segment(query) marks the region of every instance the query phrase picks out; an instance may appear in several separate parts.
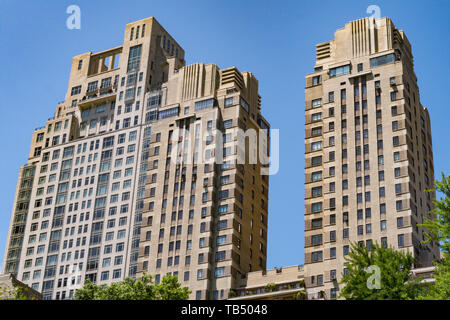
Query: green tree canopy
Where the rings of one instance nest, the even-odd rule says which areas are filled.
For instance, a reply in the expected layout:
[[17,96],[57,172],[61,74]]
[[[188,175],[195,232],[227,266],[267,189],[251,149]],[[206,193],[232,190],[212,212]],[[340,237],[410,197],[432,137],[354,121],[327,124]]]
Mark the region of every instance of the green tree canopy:
[[424,224],[420,224],[429,230],[424,233],[427,239],[423,242],[438,241],[442,252],[448,257],[450,254],[450,177],[446,177],[442,172],[442,181],[435,181],[435,189],[427,191],[430,192],[437,191],[443,193],[444,197],[439,200],[433,200],[434,208],[431,212],[434,216],[432,220],[424,216]]
[[437,241],[443,254],[441,262],[436,262],[435,267],[434,276],[435,282],[425,287],[422,294],[418,299],[446,300],[450,300],[450,176],[445,176],[442,172],[442,181],[435,181],[435,188],[427,192],[437,191],[442,193],[444,197],[439,200],[433,200],[433,202],[435,209],[430,212],[434,215],[433,219],[429,219],[425,217],[424,222],[421,226],[425,227],[428,231],[424,233],[426,237],[425,243],[432,241]]
[[80,300],[184,300],[189,297],[190,291],[186,286],[182,288],[178,280],[177,276],[169,275],[165,276],[159,284],[152,281],[151,275],[145,274],[142,277],[135,280],[129,277],[119,282],[112,283],[109,285],[97,285],[88,280],[81,289],[76,290],[75,295],[75,299]]
[[[348,273],[343,276],[341,284],[345,285],[340,294],[343,298],[357,300],[385,300],[412,299],[417,295],[418,289],[418,281],[408,282],[410,275],[410,271],[413,265],[414,259],[410,253],[406,253],[390,248],[386,248],[377,244],[372,244],[370,252],[366,246],[361,247],[352,242],[349,254],[346,258]],[[377,285],[377,272],[379,269],[379,285]]]
[[26,300],[28,299],[26,295],[25,296],[26,290],[27,289],[22,289],[21,287],[17,287],[3,286],[5,287],[0,287],[0,300]]

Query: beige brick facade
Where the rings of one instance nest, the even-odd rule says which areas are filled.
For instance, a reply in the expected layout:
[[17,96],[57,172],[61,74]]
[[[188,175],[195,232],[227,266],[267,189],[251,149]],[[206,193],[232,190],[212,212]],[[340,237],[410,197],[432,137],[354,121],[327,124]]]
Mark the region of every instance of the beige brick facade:
[[[250,270],[265,269],[266,259],[268,177],[260,174],[260,164],[234,164],[206,166],[202,161],[197,166],[166,162],[170,129],[179,127],[192,133],[199,123],[202,139],[209,125],[232,134],[225,141],[226,161],[231,160],[244,146],[236,138],[238,128],[268,129],[269,125],[261,114],[257,80],[252,74],[231,68],[221,70],[215,65],[196,64],[185,67],[184,51],[153,17],[126,24],[123,45],[96,53],[89,52],[74,56],[65,101],[58,103],[54,116],[47,121],[45,126],[34,131],[28,161],[20,170],[4,261],[4,272],[16,275],[18,279],[43,294],[44,299],[71,299],[87,278],[98,284],[108,284],[140,273],[144,264],[148,263],[146,270],[159,278],[168,273],[178,273],[181,282],[193,291],[191,298],[225,298],[240,276]],[[220,146],[214,136],[211,141],[198,140],[200,146]],[[157,254],[158,244],[163,244],[163,253]],[[157,259],[162,259],[161,268],[156,268]],[[190,271],[190,277],[185,282],[184,273]],[[191,257],[190,265],[186,265],[186,255]],[[169,257],[173,259],[172,267],[167,265]],[[164,235],[159,237],[160,229],[165,229]],[[191,241],[192,249],[188,249],[187,240]],[[176,219],[172,221],[172,212],[176,212]],[[165,225],[160,218],[166,214]],[[174,151],[179,143],[173,141]]]
[[439,249],[436,243],[424,245],[419,243],[422,239],[422,228],[415,225],[428,216],[434,194],[426,194],[423,190],[432,188],[434,179],[433,156],[429,112],[421,105],[410,44],[403,31],[396,29],[389,18],[375,20],[366,18],[348,23],[345,27],[336,31],[334,40],[316,46],[316,57],[315,72],[306,76],[305,103],[305,279],[310,293],[324,291],[326,298],[335,298],[339,292],[339,281],[345,269],[345,258],[351,241],[366,246],[372,241],[410,252],[414,255],[416,267],[431,265],[432,261],[439,258]]

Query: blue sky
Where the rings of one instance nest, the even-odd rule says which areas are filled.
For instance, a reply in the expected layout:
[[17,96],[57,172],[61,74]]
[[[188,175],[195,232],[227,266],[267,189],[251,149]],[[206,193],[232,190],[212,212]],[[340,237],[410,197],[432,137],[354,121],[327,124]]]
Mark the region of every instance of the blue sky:
[[[450,175],[450,148],[448,122],[450,118],[449,97],[449,39],[450,25],[448,17],[450,1],[275,1],[232,0],[226,1],[163,1],[159,0],[129,1],[32,1],[0,0],[0,38],[2,42],[0,53],[0,117],[5,121],[0,127],[3,151],[0,160],[0,254],[2,263],[19,167],[26,163],[32,132],[53,115],[57,102],[64,100],[72,57],[83,52],[103,50],[122,44],[125,23],[153,15],[186,51],[187,64],[199,62],[216,64],[222,68],[237,66],[239,70],[252,72],[259,80],[263,114],[270,121],[272,128],[280,129],[280,171],[270,178],[269,201],[268,254],[268,268],[303,264],[304,132],[304,75],[313,71],[315,57],[315,44],[333,39],[335,30],[343,27],[349,21],[369,16],[366,10],[369,5],[378,5],[382,16],[390,17],[398,28],[405,31],[412,45],[422,104],[430,109],[431,117],[436,175],[443,171]],[[81,30],[66,29],[66,8],[73,3],[81,8]]]

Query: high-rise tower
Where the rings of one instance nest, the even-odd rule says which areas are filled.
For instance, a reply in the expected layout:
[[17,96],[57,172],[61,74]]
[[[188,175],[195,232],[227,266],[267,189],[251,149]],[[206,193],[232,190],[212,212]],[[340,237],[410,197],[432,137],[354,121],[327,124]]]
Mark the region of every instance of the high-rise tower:
[[[247,133],[250,145],[252,138],[258,138],[261,129],[268,129],[268,124],[260,114],[260,102],[257,79],[250,73],[241,73],[236,68],[220,69],[214,65],[197,64],[178,69],[169,63],[168,80],[160,89],[152,92],[148,105],[150,114],[159,108],[159,116],[153,118],[147,179],[147,190],[142,223],[140,261],[138,269],[156,275],[157,280],[168,273],[177,273],[180,281],[189,285],[192,291],[191,299],[227,299],[230,288],[235,288],[248,271],[265,269],[266,254],[268,188],[268,175],[261,175],[261,162],[251,162],[251,148],[245,146],[240,133]],[[246,161],[238,161],[240,151],[247,153]]]
[[[98,284],[107,284],[131,276],[135,277],[143,268],[159,278],[168,273],[178,274],[183,286],[189,286],[193,292],[191,298],[225,298],[239,274],[265,268],[266,256],[268,178],[259,174],[260,163],[236,164],[230,160],[244,147],[234,132],[239,128],[267,129],[269,125],[261,115],[257,79],[250,73],[241,73],[235,68],[221,70],[216,66],[199,64],[185,66],[184,51],[153,17],[126,24],[123,45],[97,53],[88,52],[74,57],[65,101],[58,104],[54,115],[45,126],[34,130],[28,162],[20,170],[2,272],[15,274],[20,280],[43,293],[44,299],[70,299],[86,278]],[[207,141],[197,140],[212,128],[225,129],[223,153],[226,161],[222,164],[207,164],[201,161],[187,165],[187,158],[172,164],[169,158],[170,148],[179,151],[190,138],[194,148],[209,145],[219,146],[217,134],[208,134]],[[215,151],[205,149],[209,160]],[[175,132],[177,141],[172,140],[171,132]],[[189,138],[188,131],[196,135]],[[180,136],[175,129],[182,129]]]
[[404,32],[396,28],[389,18],[373,19],[366,18],[348,23],[345,27],[336,31],[334,40],[317,45],[314,73],[306,75],[305,103],[305,280],[310,293],[323,291],[326,298],[335,298],[339,290],[338,282],[345,271],[345,257],[348,253],[350,242],[355,242],[364,247],[376,242],[410,252],[414,255],[416,267],[431,265],[432,260],[439,259],[439,249],[436,243],[421,245],[423,229],[416,225],[431,214],[433,194],[423,192],[433,187],[434,175],[431,131],[429,113],[421,104],[410,44]]

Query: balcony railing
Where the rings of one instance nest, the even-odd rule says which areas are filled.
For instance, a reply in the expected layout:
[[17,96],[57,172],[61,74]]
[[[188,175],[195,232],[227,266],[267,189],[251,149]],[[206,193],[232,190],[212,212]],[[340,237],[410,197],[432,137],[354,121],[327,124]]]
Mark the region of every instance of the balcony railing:
[[117,89],[113,89],[111,86],[109,91],[104,89],[100,91],[96,91],[96,93],[95,94],[83,97],[78,103],[79,108],[84,108],[93,105],[105,102],[111,100],[115,100],[116,92],[117,94]]
[[295,293],[299,291],[304,290],[304,281],[299,281],[299,282],[284,284],[269,284],[263,287],[251,288],[247,288],[237,289],[235,294],[229,297],[232,298],[236,298],[236,299],[254,296],[275,296],[288,294]]

